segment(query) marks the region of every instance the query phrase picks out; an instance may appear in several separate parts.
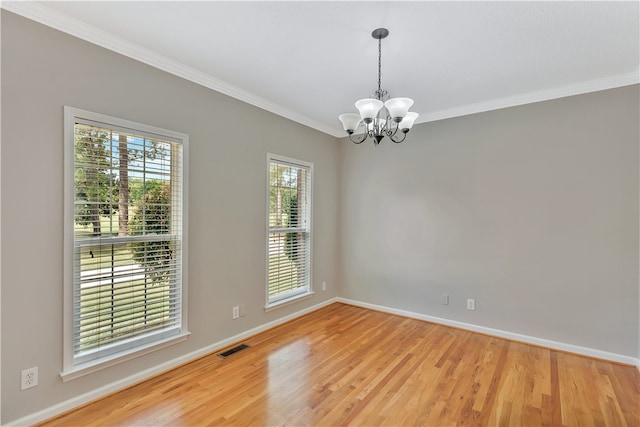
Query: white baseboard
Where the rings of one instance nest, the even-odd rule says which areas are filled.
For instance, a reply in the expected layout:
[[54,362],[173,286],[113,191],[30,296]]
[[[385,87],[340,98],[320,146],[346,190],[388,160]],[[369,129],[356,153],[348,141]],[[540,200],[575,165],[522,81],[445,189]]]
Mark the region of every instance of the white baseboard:
[[629,356],[613,353],[591,348],[529,336],[507,331],[451,320],[422,314],[388,307],[363,302],[344,298],[337,298],[337,302],[348,304],[360,307],[383,312],[426,321],[484,334],[548,348],[624,364],[640,367],[640,359]]
[[5,424],[4,427],[27,426],[52,418],[65,412],[115,392],[131,386],[204,356],[215,352],[247,338],[297,318],[338,301],[336,297],[323,302],[243,332],[223,340],[145,370],[123,379],[119,380],[37,412]]
[[222,349],[249,337],[292,320],[336,302],[343,303],[378,311],[426,321],[507,339],[610,361],[640,367],[640,359],[632,357],[604,351],[510,332],[403,310],[338,297],[330,299],[321,303],[259,326],[161,364],[150,368],[131,376],[122,379],[37,412],[5,424],[6,427],[21,426],[28,426],[54,417],[72,409],[133,385],[189,362]]

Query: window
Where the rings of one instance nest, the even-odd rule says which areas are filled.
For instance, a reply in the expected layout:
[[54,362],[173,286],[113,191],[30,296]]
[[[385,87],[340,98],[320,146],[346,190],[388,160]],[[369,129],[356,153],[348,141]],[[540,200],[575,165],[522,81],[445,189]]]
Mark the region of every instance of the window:
[[103,115],[65,107],[65,317],[65,364],[62,376],[66,380],[154,349],[186,338],[186,315],[183,303],[187,291],[184,279],[186,231],[184,165],[188,136]]
[[268,198],[267,275],[267,307],[281,304],[311,293],[311,193],[313,164],[268,154]]

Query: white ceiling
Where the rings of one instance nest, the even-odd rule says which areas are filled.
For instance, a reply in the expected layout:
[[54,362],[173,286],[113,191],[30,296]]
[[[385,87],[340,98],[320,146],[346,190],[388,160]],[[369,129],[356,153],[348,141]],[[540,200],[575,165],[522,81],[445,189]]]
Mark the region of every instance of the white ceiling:
[[336,115],[355,110],[354,100],[370,96],[377,87],[377,41],[371,37],[371,30],[385,26],[391,33],[382,43],[382,86],[392,97],[405,96],[415,99],[413,110],[421,114],[418,123],[575,94],[639,83],[639,2],[362,2],[340,1],[255,2],[153,1],[131,2],[3,2],[1,7],[142,61],[335,136],[345,135]]

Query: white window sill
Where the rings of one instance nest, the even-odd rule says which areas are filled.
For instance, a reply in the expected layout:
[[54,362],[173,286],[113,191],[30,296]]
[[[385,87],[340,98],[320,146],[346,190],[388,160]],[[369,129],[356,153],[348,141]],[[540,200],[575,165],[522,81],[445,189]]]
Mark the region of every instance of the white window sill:
[[316,293],[312,291],[300,294],[281,300],[268,304],[264,307],[264,311],[267,312],[272,311],[291,304],[310,298]]
[[63,382],[67,382],[98,371],[118,364],[123,362],[181,342],[186,340],[191,333],[187,331],[175,336],[175,335],[165,339],[153,342],[143,346],[131,350],[127,352],[118,353],[111,356],[73,366],[59,374]]

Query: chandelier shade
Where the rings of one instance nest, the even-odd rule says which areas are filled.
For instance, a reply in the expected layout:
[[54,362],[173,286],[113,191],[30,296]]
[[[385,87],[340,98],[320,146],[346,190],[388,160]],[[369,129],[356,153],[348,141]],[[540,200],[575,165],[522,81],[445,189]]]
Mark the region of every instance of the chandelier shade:
[[394,98],[385,102],[384,104],[388,111],[390,116],[394,119],[399,119],[398,122],[402,120],[407,114],[409,109],[413,104],[413,100],[409,98]]
[[[378,89],[371,97],[358,100],[354,105],[360,113],[345,113],[338,116],[350,140],[358,145],[370,137],[376,146],[386,137],[396,143],[403,142],[418,116],[416,112],[408,112],[414,102],[411,98],[402,97],[389,99],[387,91],[381,88],[381,40],[389,35],[389,31],[384,28],[378,28],[372,32],[372,37],[378,40]],[[362,127],[363,134],[359,137],[353,135]]]
[[342,123],[344,130],[348,132],[351,131],[351,133],[357,128],[362,120],[360,114],[354,113],[344,113],[339,116],[339,119]]
[[415,121],[419,115],[417,113],[413,112],[408,112],[401,121],[398,126],[404,133],[405,128],[407,131],[411,129]]
[[380,110],[384,105],[382,101],[375,99],[368,98],[356,101],[355,105],[358,110],[363,121],[367,122],[367,119],[372,119],[376,118]]

